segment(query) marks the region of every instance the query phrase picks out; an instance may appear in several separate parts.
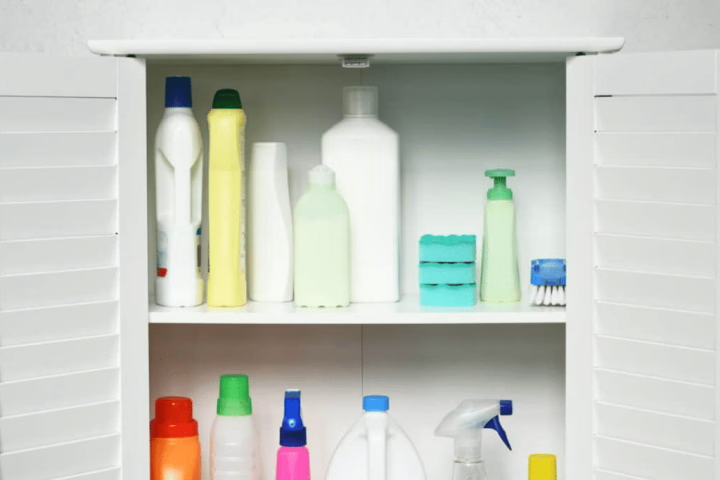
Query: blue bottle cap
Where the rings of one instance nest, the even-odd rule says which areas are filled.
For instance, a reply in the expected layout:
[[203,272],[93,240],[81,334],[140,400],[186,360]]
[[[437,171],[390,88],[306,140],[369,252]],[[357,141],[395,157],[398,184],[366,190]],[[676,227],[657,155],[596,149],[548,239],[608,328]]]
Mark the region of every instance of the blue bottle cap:
[[500,400],[500,415],[505,416],[514,414],[513,413],[513,405],[512,400]]
[[367,412],[385,412],[389,410],[389,397],[382,395],[368,395],[363,398],[363,410]]
[[301,417],[301,405],[300,398],[301,392],[298,390],[286,390],[284,402],[284,415],[280,432],[280,446],[287,447],[301,447],[307,445],[306,434],[306,430]]
[[188,108],[192,107],[191,82],[190,77],[176,76],[166,77],[165,100],[165,108]]

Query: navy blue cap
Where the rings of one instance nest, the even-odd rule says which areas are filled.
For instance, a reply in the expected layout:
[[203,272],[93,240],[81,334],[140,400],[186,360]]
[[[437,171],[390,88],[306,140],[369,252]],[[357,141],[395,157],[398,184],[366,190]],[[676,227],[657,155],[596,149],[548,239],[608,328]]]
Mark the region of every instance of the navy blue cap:
[[176,76],[166,77],[165,100],[165,108],[188,108],[192,107],[191,81],[190,77]]
[[389,397],[382,395],[368,395],[363,398],[363,410],[369,412],[385,412],[389,410]]
[[512,415],[513,413],[513,405],[512,400],[500,400],[500,415],[506,416],[508,415]]
[[300,398],[301,392],[298,390],[286,390],[284,402],[284,415],[280,432],[280,446],[287,447],[301,447],[307,445],[306,434],[306,430],[301,417],[301,405]]

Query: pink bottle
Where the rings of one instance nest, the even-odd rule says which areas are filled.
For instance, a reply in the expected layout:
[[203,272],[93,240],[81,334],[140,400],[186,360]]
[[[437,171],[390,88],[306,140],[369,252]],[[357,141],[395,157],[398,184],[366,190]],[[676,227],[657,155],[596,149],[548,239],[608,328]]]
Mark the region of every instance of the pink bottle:
[[300,390],[286,390],[284,404],[284,416],[280,430],[280,447],[277,454],[276,475],[276,480],[310,480],[309,452],[306,446],[306,430],[301,417]]

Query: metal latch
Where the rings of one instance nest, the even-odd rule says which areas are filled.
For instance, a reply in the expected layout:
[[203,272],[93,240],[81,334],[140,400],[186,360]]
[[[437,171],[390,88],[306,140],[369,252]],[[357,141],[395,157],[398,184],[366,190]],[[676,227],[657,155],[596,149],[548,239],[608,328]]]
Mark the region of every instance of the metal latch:
[[369,54],[344,54],[339,56],[343,68],[368,68],[370,65],[370,58],[373,56]]

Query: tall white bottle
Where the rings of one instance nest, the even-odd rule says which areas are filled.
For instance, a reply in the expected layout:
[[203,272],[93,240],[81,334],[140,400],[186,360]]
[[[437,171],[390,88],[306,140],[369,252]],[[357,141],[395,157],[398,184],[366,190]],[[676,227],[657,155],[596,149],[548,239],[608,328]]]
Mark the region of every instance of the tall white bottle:
[[292,241],[293,237],[285,143],[253,143],[251,159],[248,171],[248,292],[251,300],[261,302],[289,302],[293,297]]
[[347,203],[350,215],[351,233],[351,302],[394,302],[399,300],[399,274],[400,196],[398,134],[378,119],[377,87],[345,87],[344,92],[344,119],[325,133],[322,139],[322,162],[336,172],[337,189]]
[[200,231],[202,208],[203,145],[199,126],[192,113],[191,83],[189,77],[167,77],[166,83],[165,111],[155,136],[155,161],[157,228],[157,271],[155,283],[155,301],[160,305],[179,307],[194,306],[202,303],[204,287],[199,268],[200,252]]

